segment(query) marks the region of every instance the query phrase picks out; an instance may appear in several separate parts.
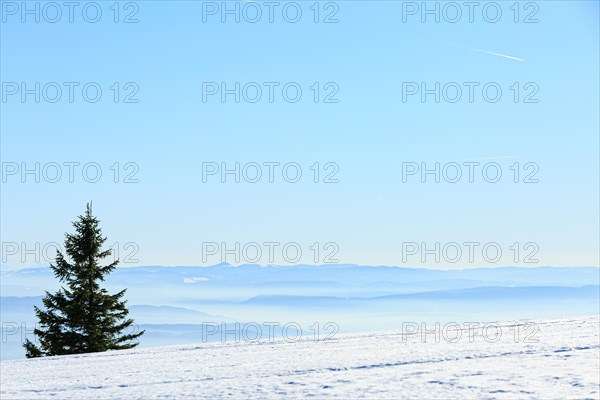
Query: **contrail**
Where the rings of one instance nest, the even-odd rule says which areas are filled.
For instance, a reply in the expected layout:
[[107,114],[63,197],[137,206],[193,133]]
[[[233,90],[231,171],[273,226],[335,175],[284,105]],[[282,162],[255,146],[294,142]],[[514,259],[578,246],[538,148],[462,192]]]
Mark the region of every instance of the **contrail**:
[[464,46],[451,44],[447,44],[454,47],[458,47],[466,49],[483,53],[497,56],[501,57],[515,60],[520,61],[526,61],[523,59],[519,58],[499,53],[492,52],[480,49],[472,48]]
[[523,59],[511,56],[493,52],[488,51],[479,49],[471,49],[473,50],[488,54],[515,60],[520,61],[526,61]]

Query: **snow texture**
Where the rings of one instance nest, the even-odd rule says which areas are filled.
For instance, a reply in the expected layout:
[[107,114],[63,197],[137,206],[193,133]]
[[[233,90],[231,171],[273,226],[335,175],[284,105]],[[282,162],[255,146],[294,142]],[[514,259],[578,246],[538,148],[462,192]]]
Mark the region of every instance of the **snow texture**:
[[[41,359],[5,361],[1,363],[1,382],[0,398],[5,399],[72,399],[137,398],[141,399],[168,398],[281,398],[285,397],[340,398],[422,398],[459,399],[572,398],[600,399],[600,348],[599,337],[600,319],[596,317],[576,317],[567,319],[534,321],[539,331],[532,330],[532,321],[514,321],[491,325],[487,331],[453,327],[439,332],[437,341],[434,334],[406,333],[409,329],[380,332],[336,335],[337,341],[316,341],[306,336],[299,341],[290,343],[280,339],[255,343],[235,342],[233,336],[226,342],[137,349],[71,356],[50,357]],[[500,339],[496,337],[498,330],[503,333]],[[426,329],[433,330],[434,326],[430,323]],[[453,340],[460,333],[460,340]]]

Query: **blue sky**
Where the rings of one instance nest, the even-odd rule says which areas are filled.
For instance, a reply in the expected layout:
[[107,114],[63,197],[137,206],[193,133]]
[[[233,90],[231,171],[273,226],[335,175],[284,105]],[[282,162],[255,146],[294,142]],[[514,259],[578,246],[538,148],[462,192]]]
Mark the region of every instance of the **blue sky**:
[[[220,21],[220,15],[201,16],[208,3],[189,1],[136,1],[138,23],[113,23],[113,2],[101,2],[102,16],[98,24],[84,21],[78,8],[70,24],[65,13],[58,23],[20,21],[21,14],[2,0],[1,51],[2,109],[1,134],[3,173],[11,166],[96,162],[104,173],[98,183],[85,182],[78,169],[73,184],[64,176],[56,183],[8,174],[2,184],[2,243],[58,243],[90,199],[111,243],[137,243],[139,265],[197,265],[218,263],[217,257],[202,263],[202,243],[297,242],[308,256],[300,260],[311,264],[310,245],[336,242],[339,262],[375,265],[403,265],[448,268],[508,265],[598,266],[599,52],[598,1],[517,2],[519,23],[515,23],[514,2],[496,2],[503,15],[496,24],[484,20],[479,2],[471,24],[464,6],[460,22],[420,20],[421,14],[403,16],[403,9],[422,2],[371,1],[319,2],[319,23],[314,23],[314,2],[298,2],[303,14],[298,23],[285,22],[279,10],[289,3],[280,2],[269,24],[265,2],[255,2],[264,14],[258,23]],[[221,182],[216,176],[202,183],[202,162],[299,164],[304,175],[298,183],[288,183],[279,176],[274,183]],[[462,258],[456,264],[414,257],[403,263],[402,242],[429,243],[499,243],[505,255],[498,263]],[[498,183],[488,183],[479,175],[474,183],[422,182],[418,176],[402,181],[402,164],[497,163],[504,174]],[[278,90],[272,104],[263,96],[258,103],[222,101],[215,95],[202,102],[203,82],[249,83],[296,82],[304,92],[298,103],[285,102]],[[97,103],[87,103],[76,89],[73,104],[64,95],[56,104],[7,94],[10,82],[33,84],[97,82],[104,92]],[[454,81],[465,90],[464,82],[477,82],[474,101],[435,102],[430,94],[423,103],[417,94],[402,102],[403,82],[425,83],[430,88]],[[338,183],[313,183],[310,165],[336,163]],[[538,263],[513,262],[510,245],[536,244]],[[336,103],[313,102],[311,86],[318,81],[321,96],[337,85]],[[121,97],[137,85],[136,103],[113,102],[112,83],[118,82]],[[484,100],[480,88],[491,82],[503,90],[498,103]],[[31,260],[3,254],[3,265],[16,268],[36,263]],[[122,183],[128,162],[137,164],[139,183]],[[525,163],[536,163],[538,183],[523,183]],[[119,20],[136,8],[121,1]],[[338,23],[322,23],[324,16],[335,10]],[[119,183],[114,183],[111,166],[119,162]],[[512,181],[515,162],[521,169],[518,184]],[[524,103],[524,96],[534,91],[537,103]],[[514,102],[515,81],[521,98]],[[527,15],[539,22],[523,23]],[[279,256],[274,263],[286,264]]]

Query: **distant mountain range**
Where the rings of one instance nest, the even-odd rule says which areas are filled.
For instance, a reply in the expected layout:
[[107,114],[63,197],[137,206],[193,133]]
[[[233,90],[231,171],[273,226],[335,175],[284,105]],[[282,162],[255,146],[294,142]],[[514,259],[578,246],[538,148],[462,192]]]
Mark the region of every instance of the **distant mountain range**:
[[[107,287],[115,289],[129,288],[128,297],[138,303],[164,305],[162,302],[148,302],[148,288],[152,288],[153,296],[168,298],[172,300],[185,297],[209,299],[215,298],[241,300],[260,295],[279,294],[321,296],[364,297],[491,286],[579,286],[600,284],[600,269],[593,267],[537,267],[531,268],[509,267],[465,269],[459,270],[438,270],[434,269],[353,265],[341,264],[281,266],[263,266],[252,264],[234,266],[225,263],[207,267],[171,267],[147,266],[116,269],[106,280]],[[36,267],[0,273],[2,296],[30,296],[41,295],[47,290],[59,287],[49,267]]]
[[[271,321],[283,324],[293,322],[307,329],[315,324],[335,323],[340,332],[396,329],[404,322],[492,321],[514,319],[553,318],[600,314],[600,269],[592,267],[545,267],[527,268],[511,267],[445,270],[347,265],[297,266],[273,266],[245,265],[234,267],[225,263],[210,267],[165,267],[153,266],[116,269],[104,283],[112,293],[125,287],[131,317],[147,332],[142,346],[190,343],[197,342],[205,324],[228,324]],[[45,290],[52,291],[60,288],[49,267],[37,267],[1,273],[0,313],[2,324],[2,359],[22,357],[22,334],[12,331],[24,323],[29,330],[36,321],[32,306],[40,304]]]

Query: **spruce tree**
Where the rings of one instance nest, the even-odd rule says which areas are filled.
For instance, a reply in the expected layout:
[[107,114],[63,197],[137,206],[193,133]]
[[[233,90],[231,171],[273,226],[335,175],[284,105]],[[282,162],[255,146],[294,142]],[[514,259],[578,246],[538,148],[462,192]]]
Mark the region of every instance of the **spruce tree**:
[[121,333],[133,324],[133,320],[127,317],[126,301],[122,299],[127,289],[111,295],[106,289],[100,287],[100,283],[118,264],[118,260],[104,266],[100,265],[100,261],[111,255],[112,250],[102,250],[102,246],[106,240],[102,235],[98,219],[92,215],[91,202],[87,207],[85,214],[73,223],[75,234],[65,233],[65,251],[69,260],[58,250],[55,265],[50,266],[55,276],[63,285],[59,291],[54,294],[47,292],[43,300],[44,309],[35,306],[35,312],[39,321],[39,327],[33,330],[40,343],[39,347],[27,339],[24,344],[27,358],[47,356],[105,351],[131,348],[137,346],[136,339],[145,332],[125,334]]

